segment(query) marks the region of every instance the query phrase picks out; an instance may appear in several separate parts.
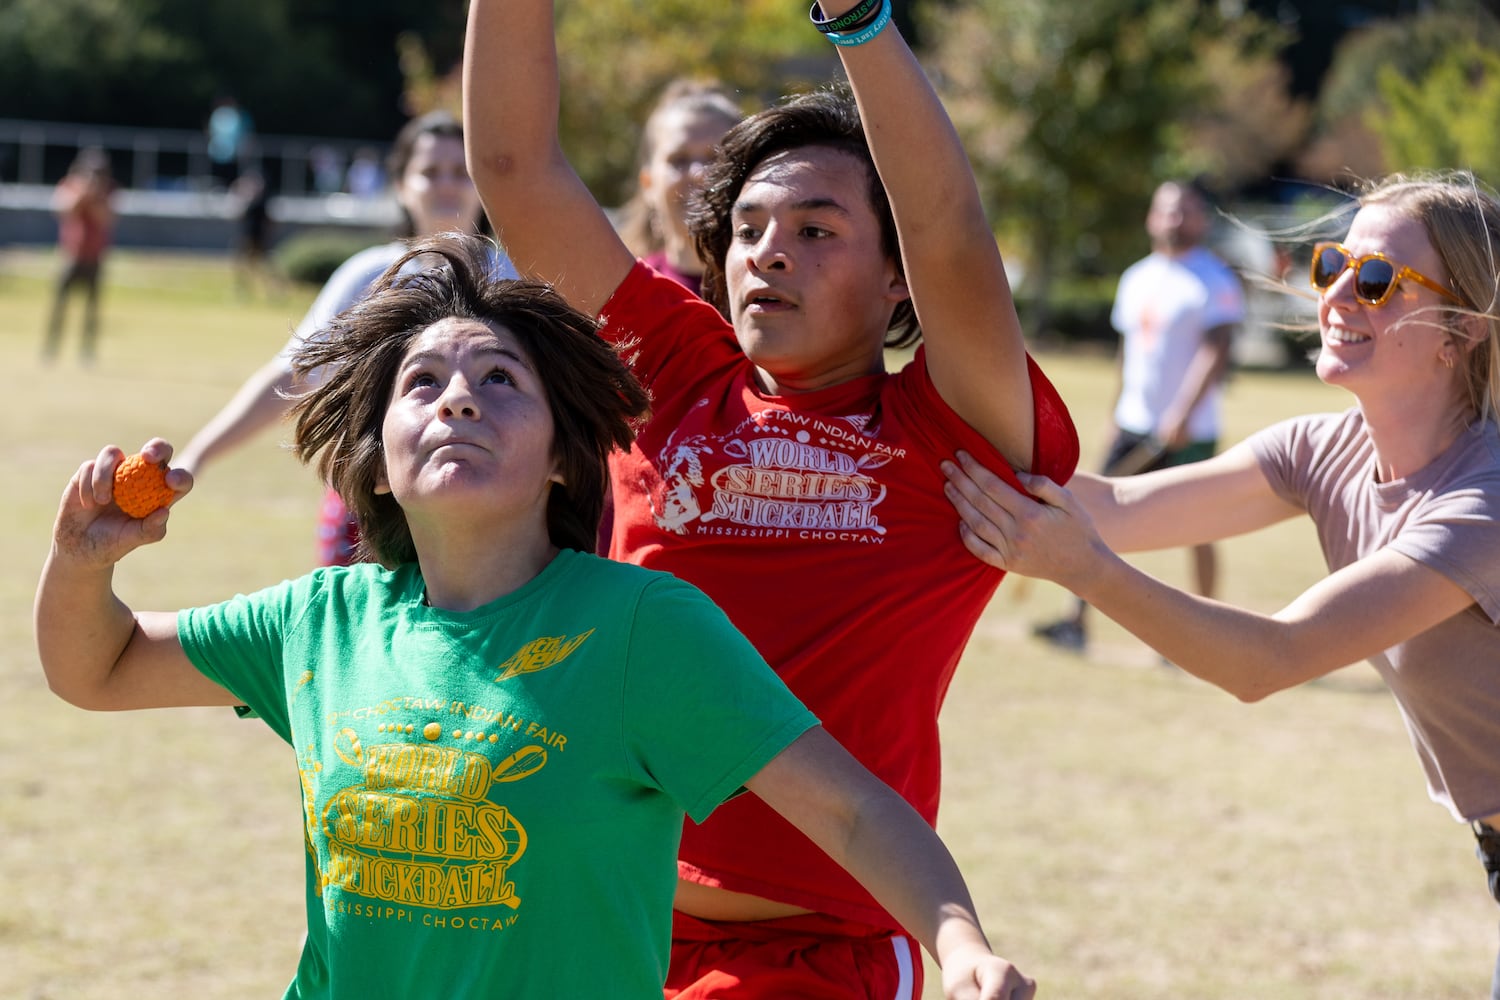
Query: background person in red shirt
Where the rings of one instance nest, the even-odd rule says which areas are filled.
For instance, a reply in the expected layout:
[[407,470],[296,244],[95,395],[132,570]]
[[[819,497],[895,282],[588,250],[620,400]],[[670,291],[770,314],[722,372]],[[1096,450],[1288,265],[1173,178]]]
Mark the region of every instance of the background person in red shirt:
[[64,267],[58,282],[43,347],[43,360],[55,359],[59,351],[68,295],[76,287],[81,287],[86,297],[79,357],[86,363],[91,362],[95,352],[98,329],[99,291],[101,264],[111,239],[114,217],[111,201],[115,187],[107,155],[101,149],[89,148],[80,151],[54,193],[53,206],[59,221],[59,248],[64,257]]

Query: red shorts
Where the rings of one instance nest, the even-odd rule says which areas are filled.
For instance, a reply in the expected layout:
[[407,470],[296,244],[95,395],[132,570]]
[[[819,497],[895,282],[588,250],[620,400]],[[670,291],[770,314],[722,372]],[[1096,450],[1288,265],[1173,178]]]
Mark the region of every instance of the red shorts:
[[710,922],[675,912],[670,967],[664,997],[668,1000],[875,1000],[914,1000],[922,995],[923,967],[919,946],[904,935],[819,914],[752,922]]

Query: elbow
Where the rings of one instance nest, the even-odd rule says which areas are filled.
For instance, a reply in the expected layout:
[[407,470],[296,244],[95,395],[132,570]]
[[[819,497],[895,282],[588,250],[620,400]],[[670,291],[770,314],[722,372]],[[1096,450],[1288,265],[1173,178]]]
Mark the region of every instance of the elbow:
[[1253,704],[1264,700],[1281,689],[1267,684],[1254,683],[1247,685],[1241,685],[1229,688],[1229,692],[1240,702],[1244,704]]
[[1321,669],[1308,652],[1297,648],[1293,642],[1269,644],[1263,654],[1250,661],[1245,670],[1239,672],[1225,688],[1241,702],[1247,704],[1260,702],[1279,692],[1298,685],[1304,681],[1327,672],[1333,668]]
[[49,690],[55,696],[69,705],[87,711],[103,711],[108,708],[97,689],[70,681],[61,673],[46,669],[44,664],[44,670]]

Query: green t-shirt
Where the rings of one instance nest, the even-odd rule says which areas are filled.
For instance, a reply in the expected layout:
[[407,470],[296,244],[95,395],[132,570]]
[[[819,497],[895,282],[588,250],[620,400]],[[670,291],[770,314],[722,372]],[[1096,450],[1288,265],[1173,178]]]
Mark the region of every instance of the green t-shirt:
[[565,550],[526,586],[480,609],[460,614],[427,607],[417,566],[388,571],[372,565],[325,569],[252,595],[179,614],[179,638],[195,666],[243,700],[297,751],[308,849],[308,938],[288,998],[660,997],[668,960],[676,855],[684,813],[700,821],[816,721],[703,593],[669,575]]

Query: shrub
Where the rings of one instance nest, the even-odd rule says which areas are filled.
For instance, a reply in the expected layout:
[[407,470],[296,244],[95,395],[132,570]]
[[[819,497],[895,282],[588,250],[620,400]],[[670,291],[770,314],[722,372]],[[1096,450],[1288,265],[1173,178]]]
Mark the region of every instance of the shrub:
[[383,240],[368,233],[331,230],[313,230],[290,236],[279,243],[274,252],[277,265],[290,280],[302,283],[320,285],[326,282],[340,265],[352,255]]

